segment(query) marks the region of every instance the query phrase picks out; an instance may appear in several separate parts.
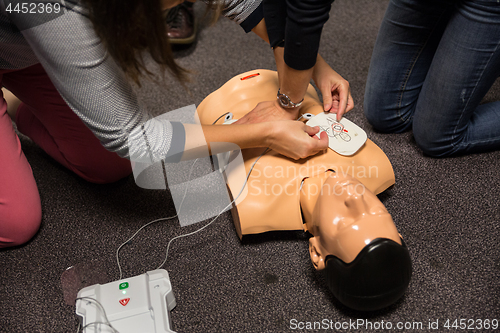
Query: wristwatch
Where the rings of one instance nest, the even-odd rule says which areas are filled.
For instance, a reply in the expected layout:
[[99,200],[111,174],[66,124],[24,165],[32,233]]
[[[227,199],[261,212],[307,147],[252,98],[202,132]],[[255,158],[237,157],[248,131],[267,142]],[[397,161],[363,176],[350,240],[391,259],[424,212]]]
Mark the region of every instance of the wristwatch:
[[300,107],[303,101],[303,98],[300,102],[296,103],[292,102],[290,98],[285,94],[280,93],[280,89],[279,89],[277,94],[277,98],[279,103],[281,106],[282,107],[288,109],[296,108]]

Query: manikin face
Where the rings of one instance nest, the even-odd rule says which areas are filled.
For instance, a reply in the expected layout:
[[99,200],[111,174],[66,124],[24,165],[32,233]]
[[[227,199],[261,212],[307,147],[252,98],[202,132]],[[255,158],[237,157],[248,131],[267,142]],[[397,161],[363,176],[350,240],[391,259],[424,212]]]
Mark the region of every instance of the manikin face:
[[311,258],[315,267],[320,270],[325,267],[325,258],[329,255],[334,255],[346,263],[353,261],[359,252],[375,238],[389,238],[401,244],[400,238],[392,219],[385,207],[380,201],[377,196],[367,189],[357,180],[349,175],[332,172],[323,185],[321,193],[316,203],[313,214],[313,220],[309,230],[313,236],[309,241],[309,247]]

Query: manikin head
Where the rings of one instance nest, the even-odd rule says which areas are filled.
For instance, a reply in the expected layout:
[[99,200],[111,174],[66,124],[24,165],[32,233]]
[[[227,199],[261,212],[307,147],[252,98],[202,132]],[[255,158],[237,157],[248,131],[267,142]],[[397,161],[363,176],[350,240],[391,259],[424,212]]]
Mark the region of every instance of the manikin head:
[[324,183],[314,207],[312,219],[306,226],[312,236],[309,241],[309,250],[312,262],[316,269],[325,271],[328,285],[336,298],[349,307],[359,310],[376,310],[390,305],[402,296],[409,283],[411,275],[411,262],[408,251],[397,231],[392,218],[378,198],[357,180],[346,174],[332,172]]

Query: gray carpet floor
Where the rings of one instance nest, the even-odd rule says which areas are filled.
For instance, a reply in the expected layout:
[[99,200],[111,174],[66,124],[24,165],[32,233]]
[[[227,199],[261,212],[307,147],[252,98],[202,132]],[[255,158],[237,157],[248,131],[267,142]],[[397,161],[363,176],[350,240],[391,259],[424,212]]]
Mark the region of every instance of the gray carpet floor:
[[[230,214],[226,212],[212,225],[197,235],[174,241],[166,265],[178,304],[171,314],[174,330],[178,332],[309,332],[334,330],[296,329],[293,323],[327,321],[344,324],[344,331],[374,332],[380,323],[405,324],[408,332],[445,331],[444,325],[457,319],[478,320],[500,320],[500,152],[496,152],[444,159],[435,159],[424,156],[415,144],[411,133],[388,135],[374,132],[363,116],[363,96],[370,56],[378,29],[388,0],[338,0],[333,5],[331,17],[324,30],[320,52],[329,64],[350,82],[356,107],[347,117],[364,128],[370,138],[385,151],[395,170],[397,184],[380,196],[409,247],[413,263],[413,276],[405,297],[389,308],[371,313],[362,313],[347,309],[332,297],[321,274],[316,272],[309,262],[307,236],[301,232],[267,234],[240,242],[235,232]],[[99,185],[87,183],[57,164],[27,138],[21,136],[24,151],[32,166],[42,199],[43,219],[40,231],[28,244],[18,248],[0,250],[0,333],[39,332],[76,332],[78,325],[74,305],[68,305],[65,299],[67,268],[78,269],[86,280],[104,283],[119,278],[115,255],[116,248],[148,221],[173,215],[175,211],[168,191],[142,189],[136,186],[132,176],[113,184]],[[195,72],[188,93],[171,79],[165,88],[146,82],[137,89],[141,103],[156,115],[191,104],[199,104],[203,98],[237,74],[257,68],[275,69],[272,53],[268,46],[253,34],[246,35],[240,27],[224,18],[211,27],[202,19],[196,44],[175,50],[179,63]],[[201,224],[181,228],[176,219],[151,225],[122,250],[120,257],[125,277],[130,277],[156,268],[163,260],[168,241],[178,235],[197,229]],[[495,85],[485,100],[500,100],[500,85]],[[362,318],[366,324],[355,329],[346,325]],[[197,16],[203,17],[204,6],[196,3]],[[437,321],[440,329],[432,329]]]

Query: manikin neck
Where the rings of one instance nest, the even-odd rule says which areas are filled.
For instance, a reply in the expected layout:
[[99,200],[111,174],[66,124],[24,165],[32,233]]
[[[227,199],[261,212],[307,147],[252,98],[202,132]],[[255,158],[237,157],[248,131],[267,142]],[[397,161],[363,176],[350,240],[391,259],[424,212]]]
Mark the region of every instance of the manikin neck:
[[308,231],[312,225],[315,207],[318,200],[321,194],[321,190],[324,183],[328,178],[332,171],[328,170],[328,171],[314,177],[306,178],[303,180],[300,193],[300,203],[302,211],[303,217],[303,226],[305,231]]

